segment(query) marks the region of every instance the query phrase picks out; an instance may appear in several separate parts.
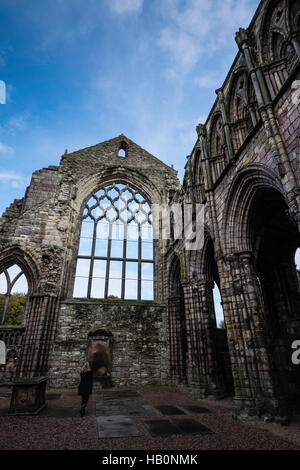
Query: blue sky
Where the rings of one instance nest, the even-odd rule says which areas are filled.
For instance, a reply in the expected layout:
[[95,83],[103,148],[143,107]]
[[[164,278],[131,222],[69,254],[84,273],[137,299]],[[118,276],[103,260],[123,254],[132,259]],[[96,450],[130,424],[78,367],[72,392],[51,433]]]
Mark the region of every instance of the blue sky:
[[[181,182],[187,155],[191,152],[196,139],[195,127],[200,122],[204,122],[215,99],[215,89],[221,86],[237,52],[234,36],[239,27],[248,27],[260,0],[0,0],[0,79],[6,83],[6,104],[0,104],[0,214],[16,198],[22,198],[33,171],[51,165],[58,165],[62,154],[93,145],[123,133],[169,165],[174,164]],[[300,253],[298,249],[297,261],[300,266]]]
[[169,165],[174,164],[182,181],[186,157],[191,151],[196,139],[195,125],[204,121],[215,99],[215,89],[221,85],[238,49],[233,37],[240,26],[247,27],[258,5],[257,0],[0,0],[0,79],[5,82],[7,91],[6,104],[0,104],[0,213],[15,199],[23,196],[33,171],[53,164],[58,165],[62,154],[93,145],[123,133]]

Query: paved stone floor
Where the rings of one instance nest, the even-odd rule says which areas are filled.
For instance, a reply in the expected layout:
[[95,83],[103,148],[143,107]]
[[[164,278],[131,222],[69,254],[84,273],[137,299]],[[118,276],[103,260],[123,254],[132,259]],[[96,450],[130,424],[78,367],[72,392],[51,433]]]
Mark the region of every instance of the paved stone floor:
[[[186,406],[185,410],[172,405],[161,405],[153,406],[143,398],[141,394],[133,390],[115,391],[102,391],[95,394],[96,408],[96,413],[99,438],[103,438],[139,436],[140,434],[132,419],[128,416],[153,416],[155,419],[144,421],[142,423],[153,437],[170,437],[174,435],[202,434],[211,433],[210,430],[194,419],[186,417],[186,413],[190,413]],[[185,415],[185,418],[178,419],[157,419],[163,415],[172,416],[181,415]],[[209,409],[200,408],[201,412],[205,411],[209,413]],[[196,406],[193,412],[200,413]]]
[[189,398],[186,388],[172,387],[130,387],[122,389],[114,389],[102,391],[95,390],[88,404],[86,417],[81,418],[79,414],[80,400],[76,390],[47,390],[47,407],[37,416],[7,416],[10,399],[10,389],[0,389],[0,450],[30,449],[63,450],[67,449],[124,450],[221,450],[225,449],[236,450],[282,449],[287,450],[300,449],[300,421],[296,420],[289,426],[281,426],[275,423],[251,422],[245,423],[231,419],[231,400],[212,401]]

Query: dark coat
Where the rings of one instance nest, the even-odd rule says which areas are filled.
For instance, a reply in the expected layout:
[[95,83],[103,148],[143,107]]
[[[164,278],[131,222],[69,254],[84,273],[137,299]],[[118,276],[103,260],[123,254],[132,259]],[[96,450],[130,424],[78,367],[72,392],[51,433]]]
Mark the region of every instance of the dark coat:
[[78,395],[89,395],[92,393],[93,383],[93,371],[88,371],[90,372],[81,372],[80,375],[80,383],[78,389]]

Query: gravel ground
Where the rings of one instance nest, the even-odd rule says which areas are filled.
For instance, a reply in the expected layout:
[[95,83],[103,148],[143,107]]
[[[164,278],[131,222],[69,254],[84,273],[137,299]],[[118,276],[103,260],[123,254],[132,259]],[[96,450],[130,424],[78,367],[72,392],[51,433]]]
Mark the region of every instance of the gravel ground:
[[[246,423],[233,420],[231,416],[231,400],[227,399],[218,402],[207,400],[197,400],[189,398],[185,389],[168,387],[134,387],[151,405],[160,405],[167,404],[181,407],[185,405],[196,405],[205,407],[211,410],[211,414],[191,414],[186,417],[196,419],[215,433],[208,435],[173,436],[160,438],[151,437],[142,422],[151,419],[165,419],[170,417],[156,416],[130,416],[141,434],[137,437],[123,438],[98,439],[94,395],[91,396],[87,409],[87,414],[83,419],[79,415],[79,398],[76,390],[48,390],[48,393],[62,393],[58,399],[47,401],[47,408],[37,416],[0,416],[0,450],[68,450],[72,449],[81,450],[209,450],[300,450],[300,423],[296,421],[289,426],[285,427],[272,423],[268,424],[257,422]],[[72,410],[77,409],[75,416],[62,418],[53,417],[56,409]],[[0,409],[8,408],[10,403],[10,397],[0,398]],[[0,389],[0,395],[8,391]]]

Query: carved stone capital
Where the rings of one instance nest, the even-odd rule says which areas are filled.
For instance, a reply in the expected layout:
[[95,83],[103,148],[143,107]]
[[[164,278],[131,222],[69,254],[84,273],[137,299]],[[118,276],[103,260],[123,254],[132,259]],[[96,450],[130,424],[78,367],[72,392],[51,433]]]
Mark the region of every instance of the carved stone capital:
[[198,124],[196,128],[197,134],[199,138],[204,138],[205,140],[207,136],[207,132],[206,127],[204,124]]
[[236,32],[235,39],[238,46],[241,51],[243,48],[243,46],[249,47],[250,45],[250,34],[248,30],[243,28],[239,28],[238,32]]
[[220,89],[216,89],[215,92],[216,93],[218,97],[220,102],[223,102],[224,100],[224,94],[222,88],[218,88]]

